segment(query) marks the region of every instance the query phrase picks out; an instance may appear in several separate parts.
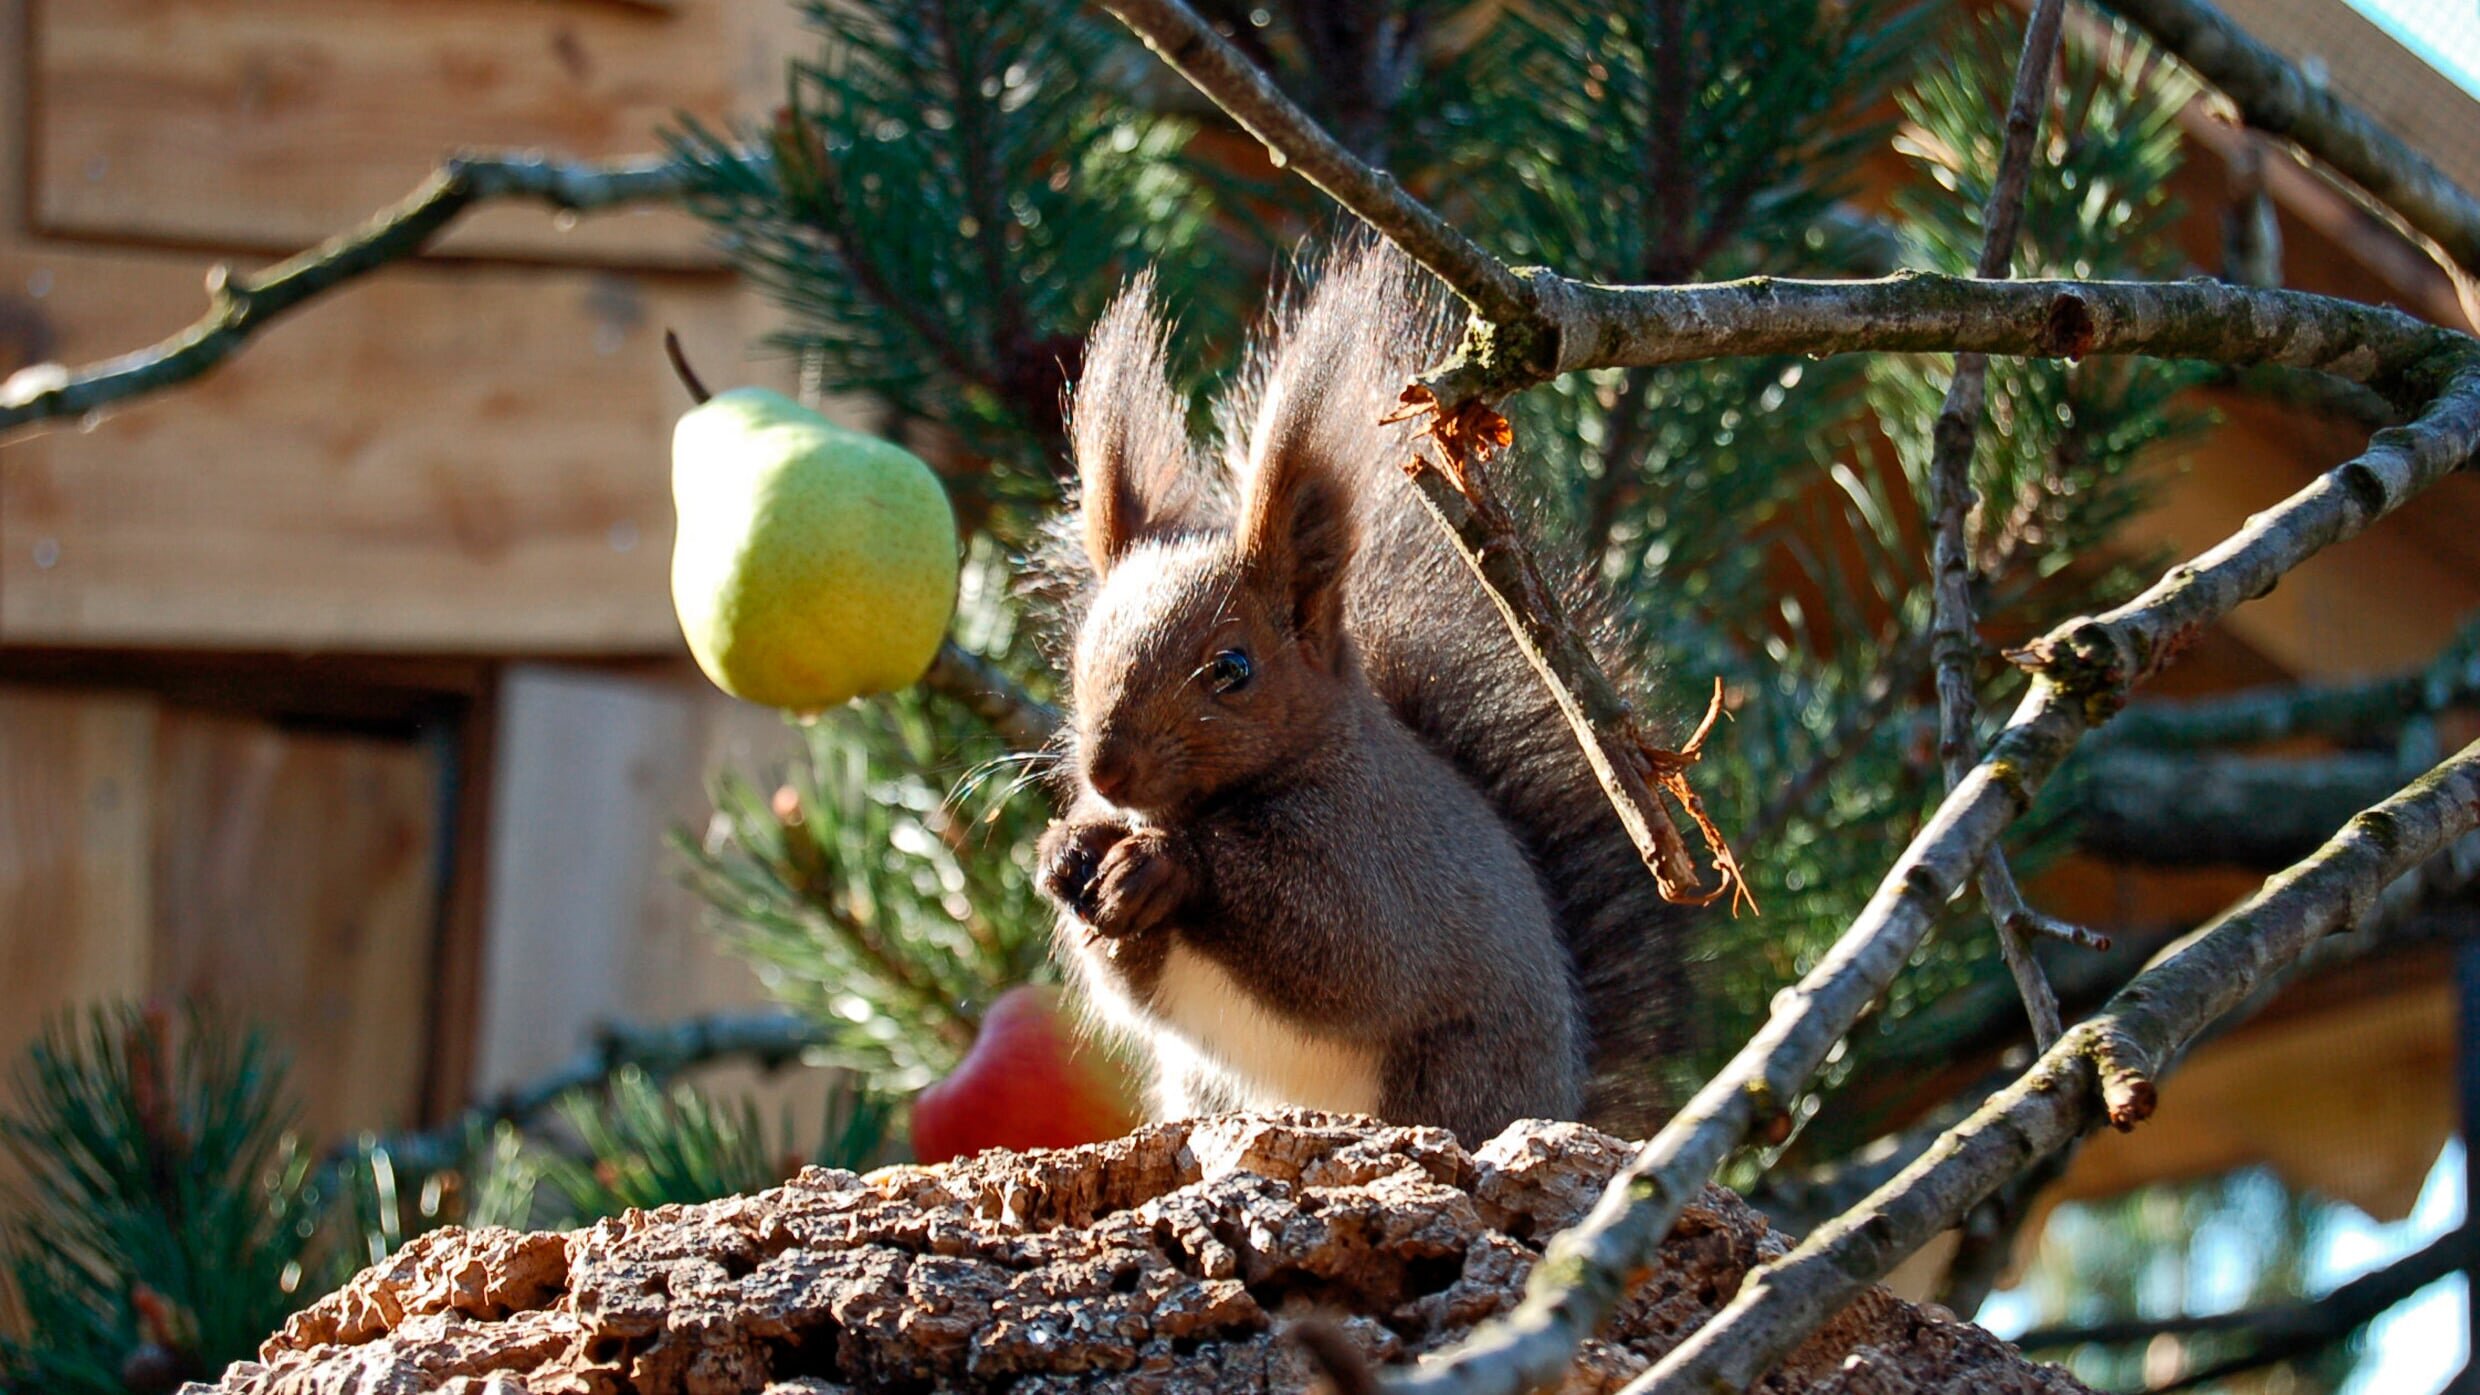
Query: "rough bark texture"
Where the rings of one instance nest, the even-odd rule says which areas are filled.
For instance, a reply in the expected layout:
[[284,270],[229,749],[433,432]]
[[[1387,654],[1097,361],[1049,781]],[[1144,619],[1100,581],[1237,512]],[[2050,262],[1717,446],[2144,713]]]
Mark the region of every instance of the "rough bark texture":
[[[1253,1391],[1309,1388],[1305,1359],[1274,1334],[1281,1318],[1323,1312],[1372,1359],[1395,1362],[1446,1344],[1517,1302],[1544,1237],[1576,1221],[1631,1152],[1624,1143],[1573,1124],[1520,1124],[1471,1155],[1443,1132],[1292,1113],[1154,1126],[1107,1145],[857,1175],[812,1168],[784,1187],[747,1198],[626,1215],[568,1235],[452,1230],[430,1233],[290,1321],[260,1355],[187,1395],[377,1395],[442,1389],[462,1395],[897,1391]],[[1873,1289],[1801,1347],[1758,1389],[1781,1392],[2083,1392],[2063,1371],[2031,1364],[1986,1331]],[[1754,1210],[1710,1188],[1683,1218],[1563,1389],[1606,1393],[1638,1374],[1730,1298],[1749,1268],[1787,1248]]]

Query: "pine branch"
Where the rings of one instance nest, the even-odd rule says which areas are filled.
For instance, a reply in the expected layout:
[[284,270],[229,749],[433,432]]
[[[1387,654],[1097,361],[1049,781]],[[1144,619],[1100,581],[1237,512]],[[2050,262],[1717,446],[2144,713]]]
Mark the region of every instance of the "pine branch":
[[2431,240],[2468,275],[2480,275],[2480,200],[2461,188],[2430,161],[2240,28],[2205,0],[2108,0],[2110,8],[2128,19],[2232,99],[2249,126],[2291,140],[2344,175]]
[[2314,849],[2338,821],[2394,789],[2427,765],[2391,753],[2351,752],[2305,757],[2268,757],[2165,752],[2113,742],[2092,751],[2077,770],[2072,806],[2078,848],[2125,863],[2162,866],[2223,865],[2275,869]]
[[2269,685],[2183,701],[2156,701],[2132,706],[2109,731],[2108,744],[2170,749],[2258,744],[2309,733],[2348,738],[2391,732],[2408,718],[2480,707],[2480,625],[2468,625],[2422,668],[2386,677],[2348,682]]
[[1103,0],[1104,7],[1270,150],[1276,157],[1376,229],[1466,300],[1486,319],[1503,328],[1538,322],[1535,294],[1527,278],[1517,275],[1440,216],[1405,192],[1390,175],[1353,155],[1289,100],[1267,77],[1180,0]]
[[2181,1314],[2168,1317],[2033,1329],[2015,1342],[2027,1352],[2086,1345],[2125,1346],[2146,1343],[2163,1336],[2231,1335],[2255,1338],[2255,1345],[2239,1356],[2199,1369],[2155,1389],[2154,1395],[2193,1387],[2320,1351],[2341,1341],[2436,1280],[2480,1265],[2480,1229],[2467,1223],[2414,1251],[2343,1283],[2316,1299],[2210,1314]]
[[114,402],[164,389],[197,378],[240,349],[255,333],[310,300],[397,260],[415,256],[471,206],[494,201],[525,198],[565,211],[582,212],[675,198],[687,187],[684,169],[670,161],[642,158],[597,162],[560,162],[525,156],[458,156],[447,161],[404,201],[349,231],[262,272],[238,275],[219,265],[208,276],[209,312],[177,335],[119,358],[66,371],[50,366],[22,370],[0,386],[0,436],[31,424],[90,413]]
[[1042,748],[1058,730],[1061,718],[1056,708],[1033,697],[998,666],[950,641],[943,642],[921,685],[975,714],[1014,750],[1027,751]]
[[2105,1117],[2124,1130],[2150,1113],[2154,1078],[2205,1030],[2332,928],[2351,923],[2371,908],[2377,891],[2480,824],[2480,742],[2393,798],[2359,816],[2310,858],[2272,881],[2131,983],[2100,1013],[2051,1047],[2033,1067],[1852,1212],[1812,1234],[1788,1255],[1753,1272],[1731,1304],[1625,1391],[1625,1395],[1744,1390],[1845,1303],[1973,1206]]
[[[1987,359],[1980,354],[1959,354],[1934,431],[1928,497],[1934,521],[1932,641],[1939,703],[1941,764],[1949,791],[1961,782],[1974,759],[1978,706],[1974,683],[1978,646],[1972,600],[1973,576],[1965,523],[1974,501],[1970,472],[1985,401]],[[1984,236],[1975,275],[1984,280],[2006,280],[2012,262],[2042,109],[2047,102],[2063,22],[2064,0],[2039,0],[2030,20],[2007,113],[2002,153],[1983,220]],[[2035,922],[2001,850],[1992,850],[1979,876],[1980,895],[1996,924],[2001,956],[2024,1002],[2037,1047],[2048,1047],[2063,1031],[2056,996],[2029,951],[2027,928]]]
[[659,1079],[720,1060],[749,1057],[769,1066],[796,1059],[804,1050],[830,1043],[835,1035],[807,1017],[787,1011],[711,1013],[651,1027],[615,1022],[597,1028],[590,1044],[555,1068],[528,1082],[502,1091],[440,1127],[386,1138],[380,1146],[418,1172],[453,1165],[461,1156],[472,1131],[503,1122],[524,1126],[533,1123],[567,1095],[604,1084],[621,1071],[634,1069]]

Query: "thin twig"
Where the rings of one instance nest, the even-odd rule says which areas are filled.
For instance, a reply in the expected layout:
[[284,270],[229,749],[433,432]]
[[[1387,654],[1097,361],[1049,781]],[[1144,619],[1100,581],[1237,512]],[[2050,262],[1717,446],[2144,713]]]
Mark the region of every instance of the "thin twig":
[[2364,452],[2248,522],[2233,538],[2169,573],[2121,608],[2061,626],[2018,656],[2036,671],[2030,691],[1995,742],[1906,848],[1849,929],[1800,983],[1778,994],[1764,1027],[1615,1177],[1585,1222],[1554,1240],[1518,1309],[1397,1382],[1398,1389],[1473,1395],[1510,1395],[1560,1378],[1579,1342],[1599,1325],[1690,1199],[1732,1148],[1791,1104],[1830,1052],[1901,972],[1938,913],[2085,731],[2117,711],[2127,691],[2156,672],[2210,624],[2325,547],[2351,536],[2455,468],[2480,446],[2480,348],[2456,338],[2442,396],[2409,427],[2382,435]]
[[679,197],[688,184],[686,168],[670,161],[640,158],[605,162],[559,162],[536,157],[459,156],[444,163],[407,199],[348,232],[261,272],[241,276],[220,265],[208,275],[209,312],[182,332],[143,350],[73,370],[50,364],[22,370],[0,386],[0,435],[38,422],[86,415],[114,402],[195,379],[233,353],[254,334],[299,305],[387,264],[417,254],[466,209],[478,203],[509,198],[531,199],[564,211],[587,211]]
[[2249,126],[2290,140],[2341,173],[2428,238],[2467,274],[2480,275],[2480,202],[2419,153],[2248,34],[2205,0],[2109,0],[2109,5],[2232,99]]
[[2112,740],[2092,744],[2078,759],[2071,798],[2060,806],[2073,817],[2079,849],[2124,864],[2167,866],[2219,865],[2273,869],[2287,865],[2317,846],[2341,818],[2370,804],[2434,762],[2434,744],[2417,740],[2401,743],[2412,750],[2339,752],[2313,756],[2265,756],[2164,751]]
[[[1934,521],[1932,639],[1939,704],[1941,765],[1949,791],[1961,782],[1976,758],[1978,644],[1972,600],[1972,551],[1965,533],[1974,500],[1971,471],[1985,401],[1987,357],[1959,353],[1934,431],[1927,493]],[[1988,281],[2008,278],[2063,20],[2064,0],[2039,0],[2029,22],[2005,119],[2001,156],[1984,213],[1984,236],[1975,275]],[[2063,1031],[2057,999],[2029,948],[2027,928],[2039,922],[2023,899],[2002,849],[1993,849],[1979,874],[1981,896],[1996,926],[2000,953],[2024,1003],[2037,1047],[2046,1049]]]
[[1995,1190],[2094,1125],[2101,1105],[2114,1125],[2130,1127],[2128,1083],[2140,1082],[2148,1102],[2153,1078],[2200,1034],[2245,998],[2252,986],[2292,961],[2329,930],[2352,923],[2372,908],[2378,890],[2480,824],[2480,742],[2393,798],[2354,819],[2315,855],[2259,890],[2142,974],[2097,1015],[2051,1047],[2029,1071],[1851,1212],[1814,1233],[1789,1254],[1754,1271],[1725,1310],[1625,1390],[1624,1395],[1664,1395],[1746,1389],[1842,1305]]

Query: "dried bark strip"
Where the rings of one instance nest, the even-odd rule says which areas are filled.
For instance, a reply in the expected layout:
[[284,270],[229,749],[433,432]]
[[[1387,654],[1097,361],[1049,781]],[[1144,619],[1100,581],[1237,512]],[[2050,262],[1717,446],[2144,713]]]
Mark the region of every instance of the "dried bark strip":
[[2315,855],[2267,883],[2122,989],[2101,1012],[2049,1049],[2033,1067],[1866,1200],[1754,1274],[1720,1315],[1628,1388],[1625,1395],[1660,1395],[1748,1389],[1810,1330],[2009,1179],[2093,1126],[2101,1114],[2124,1130],[2150,1112],[2155,1079],[2203,1032],[2327,932],[2368,915],[2384,887],[2480,824],[2480,742],[2392,798],[2353,819]]
[[[1960,783],[1975,757],[1978,706],[1975,683],[1979,648],[1971,595],[1973,576],[1965,525],[1975,497],[1970,474],[1985,404],[1987,358],[1979,353],[1959,354],[1933,431],[1928,498],[1934,522],[1932,644],[1939,709],[1941,763],[1948,790]],[[1983,217],[1984,239],[1974,274],[1984,280],[2007,280],[2019,231],[2035,141],[2061,40],[2064,0],[2037,0],[2015,74],[1999,164]],[[2037,1047],[2046,1049],[2063,1031],[2057,996],[2030,953],[2028,929],[2040,923],[2023,898],[2002,849],[1992,849],[1978,879],[1983,902],[1995,922],[2001,956],[2022,997]]]
[[50,376],[23,370],[0,390],[0,434],[48,420],[82,416],[119,400],[166,388],[198,377],[240,348],[256,331],[317,296],[390,263],[416,254],[469,207],[486,202],[522,197],[565,211],[589,211],[679,197],[688,185],[684,167],[656,158],[600,162],[557,162],[539,158],[462,156],[448,160],[405,200],[351,230],[262,272],[236,276],[220,265],[207,278],[211,306],[206,315],[173,337],[119,358]]
[[2108,0],[2111,7],[2231,98],[2249,126],[2290,140],[2340,172],[2432,240],[2468,273],[2480,276],[2480,201],[2405,143],[2247,33],[2205,0]]
[[[1610,681],[1526,547],[1510,513],[1489,486],[1483,447],[1470,439],[1484,431],[1504,445],[1506,423],[1478,407],[1466,409],[1465,418],[1486,414],[1490,425],[1432,429],[1431,438],[1448,459],[1443,470],[1417,455],[1405,466],[1417,492],[1499,611],[1512,636],[1567,721],[1592,771],[1668,902],[1701,906],[1727,896],[1755,907],[1734,856],[1685,779],[1719,710],[1720,688],[1702,726],[1678,751],[1660,749],[1642,734],[1631,706]],[[1699,827],[1719,873],[1715,885],[1704,889],[1684,839],[1656,793],[1656,787],[1676,799]]]

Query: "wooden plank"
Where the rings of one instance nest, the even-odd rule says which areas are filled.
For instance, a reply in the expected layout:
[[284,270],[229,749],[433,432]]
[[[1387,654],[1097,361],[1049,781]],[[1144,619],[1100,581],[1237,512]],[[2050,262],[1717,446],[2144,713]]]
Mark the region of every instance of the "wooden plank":
[[[33,201],[36,223],[47,235],[279,252],[312,244],[400,199],[455,149],[538,149],[581,158],[651,153],[682,111],[714,125],[758,109],[734,101],[745,86],[747,12],[781,6],[687,0],[657,8],[590,0],[542,3],[507,0],[35,0],[30,75],[36,109]],[[443,244],[454,251],[637,265],[712,265],[699,224],[675,209],[586,218],[567,228],[544,209],[489,209],[460,225]]]
[[68,1009],[144,996],[150,982],[152,787],[157,705],[148,696],[0,688],[0,1052],[12,1060],[47,1020]]
[[403,1127],[419,1117],[434,912],[437,792],[431,762],[414,743],[289,731],[249,718],[170,711],[164,718],[156,757],[154,992],[166,998],[207,1003],[229,1020],[259,1023],[287,1051],[309,1136],[330,1139],[359,1129]]
[[[670,426],[685,402],[659,351],[661,330],[676,327],[713,381],[783,381],[783,366],[741,371],[762,312],[727,279],[429,266],[391,270],[299,313],[197,383],[130,404],[90,431],[66,429],[0,448],[0,640],[11,644],[482,653],[677,653],[667,591]],[[66,362],[106,357],[158,339],[200,309],[199,260],[162,254],[0,249],[0,297],[14,290]]]
[[498,761],[499,675],[496,665],[480,690],[451,725],[443,724],[431,737],[441,779],[454,781],[444,805],[442,901],[432,959],[423,1099],[424,1123],[435,1124],[455,1116],[473,1099],[487,924],[491,805]]
[[726,955],[703,925],[703,903],[679,883],[677,856],[664,841],[673,828],[701,829],[711,810],[707,785],[719,767],[754,772],[782,763],[798,740],[779,715],[726,699],[689,674],[626,675],[592,669],[521,665],[510,668],[501,691],[480,1037],[474,1078],[482,1095],[530,1081],[587,1046],[599,1024],[617,1020],[645,1023],[769,1002],[751,969]]

